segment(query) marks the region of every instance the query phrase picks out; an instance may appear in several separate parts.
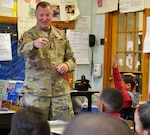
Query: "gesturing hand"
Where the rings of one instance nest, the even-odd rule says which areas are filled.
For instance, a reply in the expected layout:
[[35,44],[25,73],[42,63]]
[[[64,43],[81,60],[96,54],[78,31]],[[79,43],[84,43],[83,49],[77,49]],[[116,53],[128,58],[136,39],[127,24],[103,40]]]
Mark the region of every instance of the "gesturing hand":
[[34,47],[38,48],[42,48],[46,45],[48,45],[46,44],[50,41],[46,38],[39,38],[35,40],[34,41]]

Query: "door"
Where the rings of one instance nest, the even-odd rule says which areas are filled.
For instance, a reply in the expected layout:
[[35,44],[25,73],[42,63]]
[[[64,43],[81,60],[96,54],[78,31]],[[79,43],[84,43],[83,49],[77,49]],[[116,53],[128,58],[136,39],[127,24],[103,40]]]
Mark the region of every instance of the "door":
[[143,51],[143,43],[145,34],[146,18],[149,14],[150,14],[148,9],[144,11],[128,13],[120,13],[117,11],[109,13],[106,14],[105,19],[106,24],[105,27],[105,35],[104,56],[104,75],[103,86],[104,88],[109,87],[114,87],[113,83],[112,70],[112,57],[115,52],[117,55],[118,66],[120,70],[121,73],[128,73],[126,72],[134,73],[136,76],[136,83],[137,91],[141,93],[142,95],[142,100],[147,100],[148,94],[148,73],[149,69],[148,64],[148,54],[144,54]]

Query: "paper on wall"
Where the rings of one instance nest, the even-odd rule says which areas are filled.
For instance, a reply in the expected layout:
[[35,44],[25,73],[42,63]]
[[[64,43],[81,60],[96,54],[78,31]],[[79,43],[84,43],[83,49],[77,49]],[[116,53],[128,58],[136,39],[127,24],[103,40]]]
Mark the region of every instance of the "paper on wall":
[[147,22],[146,28],[146,32],[144,40],[144,44],[143,51],[145,53],[150,53],[150,17],[147,17],[147,21],[146,24]]
[[0,33],[0,61],[3,61],[12,60],[12,56],[11,43],[11,37],[9,33]]
[[144,8],[144,0],[120,0],[119,8],[120,12],[120,13],[124,13],[133,12],[144,10],[145,6]]
[[82,32],[71,30],[67,30],[67,36],[69,40],[70,44],[72,48],[76,59],[76,63],[79,64],[89,64],[88,53],[88,49],[89,37],[88,32]]

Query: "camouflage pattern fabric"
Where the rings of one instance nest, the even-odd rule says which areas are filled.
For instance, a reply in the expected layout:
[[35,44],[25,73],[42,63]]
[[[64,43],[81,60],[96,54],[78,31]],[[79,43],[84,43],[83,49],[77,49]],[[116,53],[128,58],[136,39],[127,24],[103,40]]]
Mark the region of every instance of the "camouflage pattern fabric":
[[[51,30],[47,31],[44,31],[38,28],[38,26],[35,26],[23,34],[20,39],[18,43],[18,52],[19,56],[21,56],[25,58],[25,74],[24,87],[24,91],[28,91],[28,93],[31,93],[35,95],[52,97],[64,95],[68,94],[70,91],[70,87],[64,75],[56,71],[56,68],[59,64],[66,63],[70,72],[74,71],[76,65],[73,51],[72,50],[68,40],[65,33],[64,32],[59,30],[53,26],[51,26]],[[43,48],[38,49],[34,47],[33,42],[35,40],[39,38],[44,37],[48,39],[49,43]]]
[[68,94],[64,96],[52,97],[54,98],[47,97],[43,97],[37,96],[30,94],[24,94],[22,98],[22,106],[30,106],[28,105],[33,106],[40,107],[43,111],[48,119],[52,120],[56,120],[58,119],[66,121],[70,121],[74,116],[74,114],[72,106],[71,98],[70,94]]
[[52,98],[51,106],[52,112],[51,118],[49,119],[54,120],[58,119],[66,121],[70,121],[74,116],[73,108],[70,94],[66,94],[68,95],[58,97]]
[[40,107],[43,111],[47,118],[49,117],[49,113],[50,103],[50,99],[51,101],[50,97],[42,97],[31,94],[24,94],[22,97],[21,102],[21,106],[33,106]]

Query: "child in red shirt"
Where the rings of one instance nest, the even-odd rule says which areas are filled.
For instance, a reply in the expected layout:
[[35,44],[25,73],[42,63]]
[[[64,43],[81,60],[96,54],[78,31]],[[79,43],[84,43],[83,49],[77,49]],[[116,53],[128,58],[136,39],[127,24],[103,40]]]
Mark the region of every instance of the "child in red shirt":
[[135,76],[133,74],[129,73],[124,74],[123,77],[121,76],[118,66],[117,61],[117,57],[115,53],[112,61],[112,66],[113,74],[114,84],[115,88],[117,88],[123,93],[124,99],[123,107],[121,108],[131,108],[132,106],[136,106],[139,102],[141,97],[140,93],[136,92],[135,89]]

